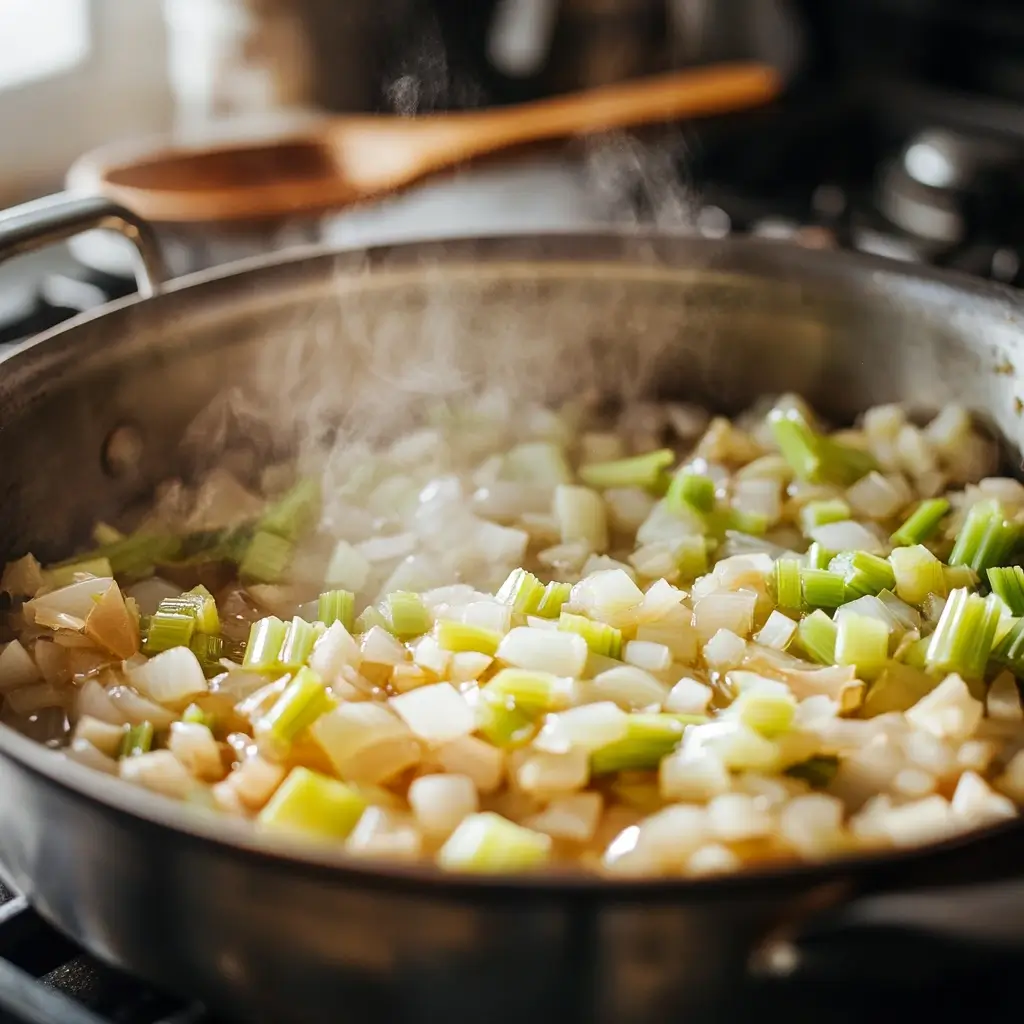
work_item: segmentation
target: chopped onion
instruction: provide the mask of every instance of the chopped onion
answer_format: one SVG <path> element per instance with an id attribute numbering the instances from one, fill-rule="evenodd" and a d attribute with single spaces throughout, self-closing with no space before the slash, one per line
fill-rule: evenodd
<path id="1" fill-rule="evenodd" d="M 5 645 L 0 655 L 0 693 L 6 693 L 36 682 L 42 678 L 40 671 L 34 660 L 17 638 Z"/>
<path id="2" fill-rule="evenodd" d="M 531 754 L 520 764 L 516 773 L 516 781 L 520 789 L 543 800 L 582 789 L 590 779 L 589 758 L 585 749 L 573 748 L 563 753 L 554 753 L 539 751 Z"/>
<path id="3" fill-rule="evenodd" d="M 27 716 L 47 708 L 62 706 L 71 697 L 64 687 L 57 687 L 48 682 L 40 682 L 35 684 L 12 691 L 5 695 L 5 704 L 18 715 Z"/>
<path id="4" fill-rule="evenodd" d="M 193 776 L 206 782 L 217 782 L 226 775 L 219 746 L 207 726 L 197 723 L 179 721 L 172 724 L 167 746 L 170 751 Z"/>
<path id="5" fill-rule="evenodd" d="M 409 785 L 408 799 L 418 825 L 431 836 L 443 839 L 450 835 L 467 816 L 477 813 L 479 806 L 477 790 L 472 777 L 458 774 L 420 776 Z"/>
<path id="6" fill-rule="evenodd" d="M 474 736 L 464 736 L 442 745 L 435 750 L 433 755 L 439 766 L 447 772 L 455 774 L 462 774 L 470 778 L 478 791 L 484 794 L 490 794 L 497 790 L 501 784 L 505 770 L 505 752 Z"/>
<path id="7" fill-rule="evenodd" d="M 785 650 L 791 641 L 796 632 L 797 622 L 775 609 L 771 613 L 765 624 L 754 638 L 757 643 L 778 650 Z"/>
<path id="8" fill-rule="evenodd" d="M 94 605 L 94 601 L 106 592 L 114 581 L 109 577 L 92 577 L 77 582 L 33 599 L 25 604 L 24 609 L 27 620 L 42 626 L 52 626 L 58 628 L 64 625 L 66 618 L 83 623 Z"/>
<path id="9" fill-rule="evenodd" d="M 142 695 L 157 703 L 174 707 L 183 707 L 196 697 L 208 692 L 208 684 L 201 665 L 193 652 L 187 647 L 176 647 L 163 652 L 150 659 L 144 664 L 129 671 L 128 676 L 130 682 Z"/>
<path id="10" fill-rule="evenodd" d="M 735 592 L 719 591 L 702 598 L 695 603 L 693 615 L 694 624 L 699 635 L 705 643 L 720 631 L 725 630 L 742 637 L 750 636 L 753 624 L 754 611 L 757 601 L 757 595 L 750 591 L 743 590 Z"/>
<path id="11" fill-rule="evenodd" d="M 632 640 L 625 643 L 623 650 L 623 661 L 632 666 L 650 672 L 663 672 L 670 667 L 672 660 L 672 652 L 666 645 L 644 640 Z"/>
<path id="12" fill-rule="evenodd" d="M 876 534 L 858 522 L 851 520 L 844 520 L 814 527 L 810 532 L 811 539 L 822 546 L 827 551 L 863 551 L 881 556 L 886 553 L 886 545 Z"/>
<path id="13" fill-rule="evenodd" d="M 930 693 L 925 696 L 906 712 L 906 719 L 914 726 L 938 737 L 962 741 L 970 737 L 980 723 L 984 708 L 981 702 L 974 699 L 962 677 L 951 673 Z"/>
<path id="14" fill-rule="evenodd" d="M 721 756 L 709 747 L 696 751 L 679 750 L 663 759 L 659 767 L 659 787 L 661 795 L 667 800 L 687 802 L 704 802 L 729 791 L 731 784 L 730 774 Z"/>
<path id="15" fill-rule="evenodd" d="M 117 775 L 119 771 L 119 765 L 117 760 L 100 750 L 88 740 L 83 738 L 74 738 L 67 751 L 67 756 L 71 759 L 92 769 L 112 775 Z"/>
<path id="16" fill-rule="evenodd" d="M 603 797 L 598 791 L 563 795 L 551 801 L 544 810 L 525 821 L 526 827 L 557 839 L 579 843 L 588 843 L 594 838 L 603 807 Z"/>
<path id="17" fill-rule="evenodd" d="M 669 694 L 669 688 L 647 672 L 633 666 L 624 665 L 599 673 L 584 689 L 585 699 L 600 702 L 612 702 L 627 711 L 660 710 Z"/>
<path id="18" fill-rule="evenodd" d="M 439 745 L 472 733 L 476 727 L 474 712 L 463 696 L 447 682 L 443 682 L 418 688 L 390 699 L 389 704 L 419 738 L 430 744 Z"/>
<path id="19" fill-rule="evenodd" d="M 580 677 L 587 662 L 588 647 L 583 637 L 575 633 L 534 629 L 527 627 L 515 627 L 503 638 L 496 653 L 497 659 L 513 666 L 529 670 L 550 672 L 554 675 L 566 677 Z"/>
<path id="20" fill-rule="evenodd" d="M 421 761 L 421 749 L 409 727 L 387 708 L 375 703 L 345 703 L 317 719 L 309 729 L 343 780 L 373 784 L 384 783 Z M 413 696 L 415 691 L 402 697 Z"/>
<path id="21" fill-rule="evenodd" d="M 195 785 L 188 772 L 170 750 L 158 750 L 122 759 L 120 763 L 120 778 L 156 793 L 176 799 L 184 799 Z"/>
<path id="22" fill-rule="evenodd" d="M 176 718 L 175 713 L 141 695 L 129 686 L 117 685 L 107 690 L 107 695 L 118 713 L 122 715 L 127 722 L 133 725 L 139 725 L 147 721 L 151 723 L 155 729 L 167 729 Z"/>
<path id="23" fill-rule="evenodd" d="M 737 842 L 767 837 L 775 827 L 772 817 L 755 798 L 743 793 L 725 793 L 713 798 L 709 803 L 707 809 L 707 822 L 710 835 L 723 842 Z"/>
<path id="24" fill-rule="evenodd" d="M 719 629 L 705 646 L 703 652 L 705 660 L 710 667 L 717 671 L 723 671 L 741 663 L 746 649 L 746 642 L 741 637 L 726 629 Z"/>
<path id="25" fill-rule="evenodd" d="M 558 713 L 548 715 L 543 726 L 534 743 L 536 749 L 552 753 L 565 753 L 575 747 L 590 752 L 616 742 L 624 737 L 627 731 L 628 717 L 616 703 L 608 700 L 574 707 Z"/>
<path id="26" fill-rule="evenodd" d="M 73 740 L 84 740 L 108 757 L 114 758 L 118 756 L 125 731 L 123 725 L 116 725 L 106 721 L 88 716 L 81 716 L 77 722 L 73 736 Z"/>
<path id="27" fill-rule="evenodd" d="M 339 678 L 346 667 L 357 668 L 362 657 L 359 646 L 341 621 L 336 621 L 328 627 L 324 633 L 316 642 L 308 662 L 310 668 L 328 685 L 333 685 Z"/>

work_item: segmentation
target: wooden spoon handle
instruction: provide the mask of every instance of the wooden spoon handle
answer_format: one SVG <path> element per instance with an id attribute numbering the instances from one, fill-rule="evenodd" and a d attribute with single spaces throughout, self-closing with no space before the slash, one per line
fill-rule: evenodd
<path id="1" fill-rule="evenodd" d="M 446 117 L 449 130 L 445 145 L 458 148 L 461 159 L 523 143 L 689 117 L 708 116 L 762 105 L 778 95 L 782 81 L 772 67 L 757 63 L 736 63 L 697 68 L 503 109 Z M 428 117 L 423 123 L 437 119 Z"/>

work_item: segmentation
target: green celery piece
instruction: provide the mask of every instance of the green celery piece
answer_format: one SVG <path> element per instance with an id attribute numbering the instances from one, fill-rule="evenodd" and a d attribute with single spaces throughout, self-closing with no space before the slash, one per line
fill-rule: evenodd
<path id="1" fill-rule="evenodd" d="M 306 478 L 299 481 L 283 496 L 264 512 L 259 524 L 260 531 L 275 535 L 293 544 L 306 532 L 314 526 L 319 518 L 322 498 L 320 482 L 313 478 Z"/>
<path id="2" fill-rule="evenodd" d="M 563 631 L 575 633 L 583 637 L 591 651 L 596 654 L 615 659 L 621 658 L 623 638 L 620 630 L 609 625 L 589 619 L 585 616 L 573 614 L 562 610 L 557 628 Z"/>
<path id="3" fill-rule="evenodd" d="M 992 649 L 1000 615 L 1000 605 L 997 598 L 991 595 L 987 599 L 971 593 L 965 588 L 957 588 L 950 593 L 936 628 L 929 641 L 926 656 L 926 665 L 930 672 L 958 672 L 966 681 L 982 679 Z"/>
<path id="4" fill-rule="evenodd" d="M 1018 565 L 1005 567 L 992 567 L 987 570 L 987 575 L 991 589 L 1006 603 L 1010 610 L 1011 614 L 1017 617 L 1024 615 L 1024 568 Z"/>
<path id="5" fill-rule="evenodd" d="M 605 489 L 635 487 L 651 489 L 657 486 L 662 474 L 675 460 L 674 452 L 669 449 L 660 449 L 645 454 L 606 462 L 589 464 L 581 466 L 578 472 L 579 479 L 586 486 L 601 490 Z"/>
<path id="6" fill-rule="evenodd" d="M 152 723 L 145 721 L 137 725 L 132 726 L 126 730 L 122 743 L 120 757 L 133 757 L 150 751 L 153 742 L 154 730 Z"/>
<path id="7" fill-rule="evenodd" d="M 288 540 L 268 531 L 259 531 L 252 538 L 239 567 L 239 574 L 243 579 L 261 583 L 276 583 L 281 581 L 285 575 L 292 556 L 293 544 Z"/>
<path id="8" fill-rule="evenodd" d="M 892 543 L 896 546 L 912 546 L 921 544 L 932 536 L 938 528 L 942 520 L 950 510 L 950 504 L 945 498 L 933 498 L 922 501 L 915 510 L 891 536 Z"/>
<path id="9" fill-rule="evenodd" d="M 624 771 L 650 771 L 656 769 L 663 758 L 673 751 L 682 739 L 686 723 L 678 716 L 663 714 L 632 713 L 628 716 L 626 736 L 591 753 L 591 771 L 593 775 L 604 775 Z"/>
<path id="10" fill-rule="evenodd" d="M 258 825 L 269 829 L 299 833 L 334 841 L 343 840 L 352 832 L 367 806 L 366 801 L 360 793 L 344 783 L 302 767 L 295 767 L 290 773 L 257 817 Z"/>

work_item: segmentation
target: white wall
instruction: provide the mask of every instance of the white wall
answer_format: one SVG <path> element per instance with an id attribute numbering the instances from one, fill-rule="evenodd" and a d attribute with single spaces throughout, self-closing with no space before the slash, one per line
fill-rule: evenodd
<path id="1" fill-rule="evenodd" d="M 0 206 L 58 189 L 65 170 L 74 159 L 90 148 L 118 138 L 164 130 L 171 122 L 172 105 L 167 83 L 165 34 L 160 0 L 0 0 L 0 6 L 8 8 L 8 21 L 0 20 Z M 79 63 L 52 73 L 53 58 L 63 52 L 71 62 L 75 59 L 74 32 L 67 21 L 77 6 L 84 6 L 89 26 L 88 52 Z M 27 77 L 24 53 L 48 33 L 54 42 L 48 53 L 40 54 L 40 76 Z M 17 10 L 16 20 L 9 19 L 11 10 Z"/>

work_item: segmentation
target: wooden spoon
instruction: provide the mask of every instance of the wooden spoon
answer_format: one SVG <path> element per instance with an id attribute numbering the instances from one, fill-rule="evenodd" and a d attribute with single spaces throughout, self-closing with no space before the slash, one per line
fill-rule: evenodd
<path id="1" fill-rule="evenodd" d="M 512 107 L 409 118 L 393 116 L 344 116 L 323 118 L 306 133 L 257 142 L 227 143 L 213 147 L 168 149 L 127 163 L 105 164 L 101 154 L 94 157 L 86 175 L 98 191 L 151 221 L 196 222 L 255 220 L 336 208 L 401 188 L 433 172 L 518 144 L 680 118 L 714 115 L 764 104 L 779 94 L 780 80 L 772 68 L 754 62 L 715 65 Z"/>

